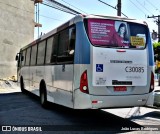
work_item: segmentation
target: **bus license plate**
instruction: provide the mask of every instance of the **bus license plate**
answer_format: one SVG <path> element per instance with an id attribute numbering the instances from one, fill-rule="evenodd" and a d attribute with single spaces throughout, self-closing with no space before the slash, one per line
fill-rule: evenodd
<path id="1" fill-rule="evenodd" d="M 115 86 L 114 89 L 115 92 L 127 91 L 127 87 L 125 86 Z"/>

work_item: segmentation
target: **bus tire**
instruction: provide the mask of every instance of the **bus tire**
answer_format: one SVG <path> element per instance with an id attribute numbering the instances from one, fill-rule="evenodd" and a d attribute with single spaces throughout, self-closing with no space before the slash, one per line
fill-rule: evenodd
<path id="1" fill-rule="evenodd" d="M 23 94 L 25 92 L 23 79 L 21 76 L 20 83 L 20 87 Z"/>
<path id="2" fill-rule="evenodd" d="M 43 80 L 40 84 L 40 101 L 41 105 L 43 108 L 47 108 L 47 97 L 46 86 L 44 81 Z"/>

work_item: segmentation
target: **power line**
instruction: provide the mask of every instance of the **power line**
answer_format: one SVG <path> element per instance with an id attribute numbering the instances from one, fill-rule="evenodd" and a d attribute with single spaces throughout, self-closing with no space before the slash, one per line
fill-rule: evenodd
<path id="1" fill-rule="evenodd" d="M 146 13 L 134 3 L 130 0 L 129 0 L 133 5 L 146 15 Z"/>
<path id="2" fill-rule="evenodd" d="M 76 15 L 76 14 L 69 11 L 67 11 L 63 9 L 56 7 L 47 3 L 43 2 L 42 4 L 52 8 L 54 8 L 61 11 L 74 15 Z"/>
<path id="3" fill-rule="evenodd" d="M 117 8 L 112 6 L 105 2 L 100 0 L 97 0 L 100 2 L 108 6 L 113 8 L 113 9 L 117 10 Z M 128 18 L 128 16 L 121 12 L 124 16 Z"/>
<path id="4" fill-rule="evenodd" d="M 74 6 L 67 2 L 63 0 L 60 0 L 67 4 L 79 10 L 80 11 L 81 11 L 86 14 L 89 14 L 84 11 Z"/>
<path id="5" fill-rule="evenodd" d="M 160 42 L 160 15 L 156 16 L 152 15 L 154 16 L 148 16 L 148 18 L 153 18 L 157 17 L 158 18 L 156 22 L 158 26 L 158 42 Z"/>
<path id="6" fill-rule="evenodd" d="M 62 4 L 54 0 L 46 0 L 42 3 L 46 2 L 44 3 L 49 6 L 53 8 L 55 8 L 62 11 L 75 15 L 77 14 L 81 14 L 81 13 L 77 11 Z M 46 3 L 47 1 L 47 4 Z"/>
<path id="7" fill-rule="evenodd" d="M 115 9 L 117 8 L 115 7 L 114 7 L 105 2 L 104 2 L 100 0 L 97 0 L 100 2 L 106 5 Z"/>
<path id="8" fill-rule="evenodd" d="M 160 11 L 157 7 L 148 0 L 146 0 L 149 4 L 157 10 Z"/>
<path id="9" fill-rule="evenodd" d="M 157 11 L 159 9 L 148 0 L 145 0 L 153 7 L 156 8 Z"/>
<path id="10" fill-rule="evenodd" d="M 63 21 L 58 19 L 57 19 L 43 15 L 42 14 L 39 16 L 46 18 L 59 21 Z"/>
<path id="11" fill-rule="evenodd" d="M 152 15 L 154 14 L 150 12 L 143 4 L 136 0 L 138 4 L 142 6 L 146 11 L 151 13 Z"/>

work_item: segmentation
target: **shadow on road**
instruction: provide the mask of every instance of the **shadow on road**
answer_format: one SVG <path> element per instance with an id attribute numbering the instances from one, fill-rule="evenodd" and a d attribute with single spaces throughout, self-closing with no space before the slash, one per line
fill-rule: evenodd
<path id="1" fill-rule="evenodd" d="M 148 117 L 155 118 L 156 119 L 160 119 L 160 111 L 154 111 L 147 113 L 143 115 L 133 116 L 129 119 L 142 119 Z"/>
<path id="2" fill-rule="evenodd" d="M 50 103 L 49 106 L 48 110 L 50 110 L 54 112 L 55 114 L 55 112 L 67 120 L 71 122 L 72 126 L 79 126 L 83 128 L 81 129 L 85 131 L 88 130 L 100 131 L 104 130 L 117 132 L 127 132 L 127 130 L 123 131 L 121 131 L 123 127 L 124 128 L 138 128 L 142 127 L 142 126 L 135 123 L 127 119 L 122 118 L 110 113 L 97 109 L 80 110 L 76 110 L 70 109 L 65 107 Z M 128 131 L 128 132 L 132 130 L 129 129 Z"/>
<path id="3" fill-rule="evenodd" d="M 130 128 L 141 128 L 142 126 L 133 122 L 128 119 L 125 119 L 110 113 L 103 111 L 99 109 L 92 109 L 78 110 L 69 108 L 55 104 L 48 102 L 46 110 L 50 111 L 59 116 L 63 118 L 63 120 L 67 120 L 67 124 L 63 125 L 64 128 L 71 129 L 87 131 L 90 130 L 99 131 L 103 131 L 108 130 L 106 131 L 122 132 L 127 132 L 131 131 Z M 32 99 L 34 98 L 33 102 L 34 101 L 36 100 L 39 104 L 39 97 L 27 92 L 27 93 L 31 98 Z M 129 130 L 121 131 L 122 129 L 123 128 L 129 128 Z M 57 125 L 57 129 L 61 129 L 62 128 L 60 124 L 59 128 Z"/>
<path id="4" fill-rule="evenodd" d="M 124 132 L 134 131 L 129 128 L 141 128 L 142 126 L 133 122 L 128 119 L 126 119 L 122 118 L 110 113 L 101 110 L 95 109 L 81 110 L 77 110 L 68 108 L 58 105 L 52 103 L 48 103 L 47 109 L 43 109 L 40 105 L 40 98 L 28 92 L 26 92 L 25 95 L 21 93 L 19 93 L 0 95 L 0 102 L 2 98 L 4 102 L 7 97 L 9 102 L 13 100 L 14 106 L 15 109 L 17 104 L 19 107 L 15 113 L 13 108 L 12 110 L 14 115 L 10 117 L 10 121 L 13 120 L 15 121 L 12 123 L 18 124 L 16 121 L 19 116 L 21 123 L 21 124 L 32 125 L 48 125 L 52 131 L 93 131 L 102 132 L 104 131 L 117 133 L 119 132 L 123 133 Z M 3 120 L 8 119 L 4 115 L 6 116 L 7 114 L 8 113 L 4 114 L 0 115 L 1 116 L 3 115 Z M 2 108 L 6 108 L 6 107 L 2 105 L 7 105 L 4 103 L 1 103 Z M 27 113 L 21 113 L 22 110 L 26 112 Z M 127 129 L 123 131 L 122 132 L 122 128 Z M 11 100 L 8 98 L 12 98 L 12 100 Z M 14 102 L 19 102 L 19 105 L 18 103 Z M 24 115 L 27 114 L 27 116 Z"/>

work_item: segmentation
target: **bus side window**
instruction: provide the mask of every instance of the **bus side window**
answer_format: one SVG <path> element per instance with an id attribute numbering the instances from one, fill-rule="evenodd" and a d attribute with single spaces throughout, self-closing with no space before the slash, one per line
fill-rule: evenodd
<path id="1" fill-rule="evenodd" d="M 58 49 L 58 58 L 57 56 L 58 60 L 57 58 L 58 62 L 64 62 L 68 59 L 66 59 L 68 54 L 67 48 L 69 45 L 69 30 L 67 30 L 69 29 L 65 30 L 61 32 L 60 32 L 59 36 Z"/>
<path id="2" fill-rule="evenodd" d="M 26 54 L 26 58 L 25 65 L 28 66 L 29 66 L 30 60 L 30 56 L 31 48 L 32 47 L 28 48 Z"/>
<path id="3" fill-rule="evenodd" d="M 44 64 L 45 52 L 46 40 L 43 41 L 38 44 L 38 50 L 37 61 L 37 65 L 43 65 Z"/>
<path id="4" fill-rule="evenodd" d="M 47 40 L 46 52 L 46 56 L 45 63 L 47 64 L 51 62 L 52 48 L 52 46 L 54 38 L 53 36 L 48 39 Z"/>
<path id="5" fill-rule="evenodd" d="M 33 45 L 35 46 L 32 46 L 31 59 L 31 63 L 29 64 L 34 65 L 36 64 L 36 60 L 37 50 L 37 45 Z"/>
<path id="6" fill-rule="evenodd" d="M 59 35 L 57 34 L 55 35 L 54 36 L 53 43 L 52 50 L 51 63 L 56 63 L 57 57 L 57 53 L 58 39 Z"/>
<path id="7" fill-rule="evenodd" d="M 21 60 L 21 64 L 23 67 L 25 63 L 26 51 L 26 50 L 23 50 L 22 54 L 23 60 Z"/>
<path id="8" fill-rule="evenodd" d="M 76 37 L 75 39 L 76 35 L 76 31 L 75 27 L 71 28 L 69 30 L 69 54 L 72 55 L 74 54 L 75 48 L 75 41 Z"/>
<path id="9" fill-rule="evenodd" d="M 24 58 L 25 57 L 21 54 L 23 53 L 19 53 L 18 60 L 18 67 L 21 67 L 22 66 L 22 62 Z"/>
<path id="10" fill-rule="evenodd" d="M 73 63 L 74 56 L 73 53 L 74 55 L 75 43 L 75 31 L 73 27 L 68 29 L 67 29 L 61 32 L 59 36 L 58 53 L 57 61 L 60 62 L 66 62 Z"/>

